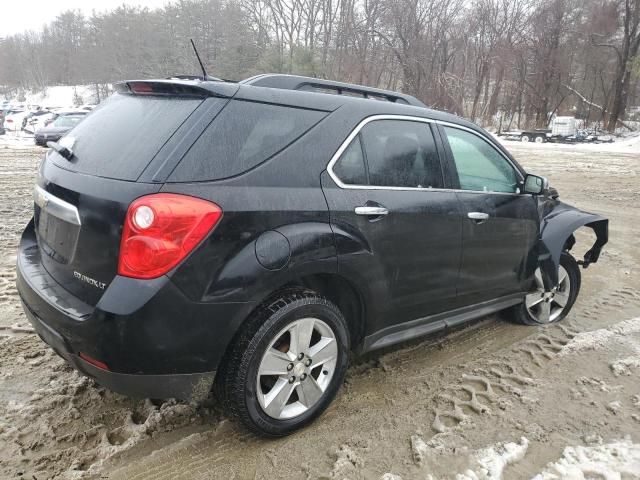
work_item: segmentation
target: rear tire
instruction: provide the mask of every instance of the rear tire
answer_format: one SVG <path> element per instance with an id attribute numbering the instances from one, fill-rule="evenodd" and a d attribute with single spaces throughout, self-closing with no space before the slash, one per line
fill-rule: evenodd
<path id="1" fill-rule="evenodd" d="M 285 290 L 273 297 L 254 313 L 242 327 L 242 332 L 232 345 L 223 362 L 216 378 L 216 392 L 226 410 L 253 432 L 267 436 L 284 436 L 310 423 L 324 411 L 334 398 L 342 383 L 347 369 L 349 350 L 349 332 L 343 315 L 335 305 L 313 291 L 301 289 Z"/>
<path id="2" fill-rule="evenodd" d="M 567 252 L 563 252 L 561 256 L 559 274 L 566 273 L 566 279 L 559 276 L 560 281 L 552 297 L 547 292 L 548 302 L 540 288 L 541 278 L 537 270 L 536 275 L 536 284 L 533 289 L 525 298 L 524 302 L 508 309 L 506 313 L 508 318 L 525 325 L 542 325 L 560 322 L 567 316 L 576 300 L 579 293 L 581 282 L 581 275 L 579 266 L 575 259 Z M 547 304 L 549 309 L 549 316 L 541 314 L 543 307 L 547 309 Z M 564 303 L 563 307 L 559 303 Z"/>
<path id="3" fill-rule="evenodd" d="M 522 135 L 521 138 L 521 142 L 526 143 L 528 143 L 530 141 L 530 137 L 527 135 Z"/>
<path id="4" fill-rule="evenodd" d="M 545 142 L 545 138 L 542 136 L 536 136 L 534 140 L 536 144 L 537 143 L 543 143 Z"/>

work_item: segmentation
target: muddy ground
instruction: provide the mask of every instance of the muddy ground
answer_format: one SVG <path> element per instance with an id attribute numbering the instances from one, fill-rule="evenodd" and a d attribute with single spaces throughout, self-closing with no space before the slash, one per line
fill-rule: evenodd
<path id="1" fill-rule="evenodd" d="M 226 419 L 213 399 L 200 406 L 169 402 L 159 405 L 110 393 L 72 371 L 30 331 L 15 291 L 15 252 L 19 233 L 32 214 L 31 190 L 42 149 L 0 148 L 0 478 L 50 478 L 171 479 L 175 478 L 296 479 L 319 478 L 331 479 L 496 478 L 640 478 L 640 289 L 638 236 L 640 232 L 640 152 L 615 153 L 596 146 L 578 148 L 510 143 L 508 147 L 528 170 L 548 177 L 566 202 L 610 217 L 610 241 L 597 264 L 583 272 L 582 292 L 572 312 L 562 324 L 537 328 L 514 325 L 494 315 L 447 334 L 429 338 L 355 361 L 337 399 L 319 421 L 299 433 L 280 440 L 258 439 Z M 581 232 L 575 251 L 584 253 L 592 237 Z"/>

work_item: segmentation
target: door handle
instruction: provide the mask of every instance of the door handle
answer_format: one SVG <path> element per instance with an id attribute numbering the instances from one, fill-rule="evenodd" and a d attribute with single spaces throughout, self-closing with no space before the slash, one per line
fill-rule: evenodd
<path id="1" fill-rule="evenodd" d="M 484 222 L 489 219 L 489 214 L 481 212 L 469 212 L 467 215 L 469 219 L 473 220 L 477 223 L 479 224 Z"/>
<path id="2" fill-rule="evenodd" d="M 372 216 L 376 216 L 387 215 L 389 212 L 387 208 L 380 206 L 360 206 L 355 208 L 355 212 L 357 215 Z"/>

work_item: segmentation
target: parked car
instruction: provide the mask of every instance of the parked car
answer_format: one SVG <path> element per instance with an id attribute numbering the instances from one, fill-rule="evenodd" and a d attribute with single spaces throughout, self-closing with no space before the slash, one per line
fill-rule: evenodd
<path id="1" fill-rule="evenodd" d="M 42 124 L 40 127 L 44 126 L 48 126 L 56 120 L 59 116 L 70 115 L 87 115 L 90 111 L 85 109 L 73 108 L 69 109 L 60 108 L 56 109 L 53 109 L 49 115 L 42 119 Z"/>
<path id="2" fill-rule="evenodd" d="M 28 111 L 11 109 L 6 113 L 3 125 L 6 130 L 11 131 L 20 131 L 22 128 L 22 122 L 25 117 L 29 113 Z"/>
<path id="3" fill-rule="evenodd" d="M 263 75 L 237 83 L 190 80 L 130 81 L 117 85 L 117 91 L 46 154 L 35 188 L 35 212 L 22 236 L 17 261 L 17 286 L 26 314 L 39 336 L 74 367 L 112 390 L 133 396 L 198 400 L 207 396 L 212 387 L 227 410 L 253 431 L 270 436 L 285 435 L 311 422 L 332 402 L 344 378 L 350 352 L 360 354 L 458 325 L 498 311 L 526 325 L 544 325 L 565 319 L 578 295 L 581 275 L 577 260 L 570 253 L 575 241 L 573 231 L 584 225 L 594 230 L 597 240 L 580 261 L 583 267 L 595 262 L 608 237 L 608 220 L 563 203 L 544 178 L 528 173 L 488 132 L 456 116 L 429 109 L 411 95 L 297 76 Z"/>
<path id="4" fill-rule="evenodd" d="M 85 115 L 81 114 L 70 114 L 68 115 L 60 115 L 48 126 L 39 129 L 35 132 L 34 139 L 35 144 L 41 146 L 47 146 L 48 141 L 56 142 L 67 133 L 82 121 Z"/>
<path id="5" fill-rule="evenodd" d="M 39 109 L 41 110 L 32 111 L 27 114 L 23 119 L 22 124 L 22 130 L 32 134 L 40 127 L 44 126 L 44 122 L 46 118 L 49 118 L 52 114 L 51 112 L 45 109 Z"/>

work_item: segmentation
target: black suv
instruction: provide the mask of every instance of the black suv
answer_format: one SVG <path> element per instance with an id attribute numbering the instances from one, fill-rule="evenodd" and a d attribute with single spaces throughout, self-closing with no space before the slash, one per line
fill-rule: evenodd
<path id="1" fill-rule="evenodd" d="M 49 150 L 41 165 L 34 192 L 35 214 L 22 236 L 18 257 L 18 287 L 26 314 L 40 336 L 75 368 L 116 392 L 154 398 L 203 399 L 213 388 L 227 409 L 258 433 L 281 436 L 312 421 L 331 403 L 344 377 L 350 352 L 362 353 L 444 329 L 506 308 L 517 322 L 534 325 L 560 321 L 572 307 L 581 284 L 578 263 L 568 252 L 575 242 L 572 231 L 585 225 L 594 229 L 597 239 L 580 264 L 594 263 L 607 239 L 607 220 L 561 203 L 544 178 L 529 175 L 492 136 L 468 121 L 427 108 L 413 97 L 382 90 L 294 76 L 262 75 L 237 83 L 177 79 L 121 82 L 112 96 Z"/>

